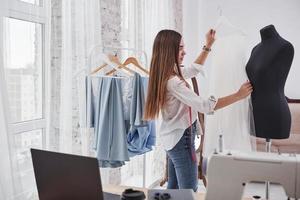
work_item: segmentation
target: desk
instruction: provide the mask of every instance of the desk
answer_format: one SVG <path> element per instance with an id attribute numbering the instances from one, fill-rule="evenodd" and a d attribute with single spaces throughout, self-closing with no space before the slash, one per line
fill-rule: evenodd
<path id="1" fill-rule="evenodd" d="M 144 192 L 147 197 L 147 193 L 148 189 L 145 188 L 131 187 L 111 185 L 103 185 L 102 188 L 103 186 L 103 191 L 106 192 L 112 193 L 115 194 L 121 195 L 122 192 L 127 188 L 131 188 L 142 191 Z M 195 193 L 196 200 L 204 200 L 205 194 L 203 193 Z M 252 200 L 252 198 L 243 198 L 243 200 Z"/>

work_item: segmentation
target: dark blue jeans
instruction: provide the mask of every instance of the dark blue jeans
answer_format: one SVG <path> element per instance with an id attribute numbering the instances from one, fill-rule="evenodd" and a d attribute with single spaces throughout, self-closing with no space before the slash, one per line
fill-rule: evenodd
<path id="1" fill-rule="evenodd" d="M 194 143 L 196 130 L 197 132 L 196 122 L 194 122 L 192 126 L 192 132 L 190 131 L 190 127 L 185 130 L 183 136 L 175 146 L 171 150 L 167 151 L 168 161 L 168 184 L 167 189 L 193 189 L 196 193 L 198 182 L 198 177 L 197 162 L 192 159 L 192 152 L 195 156 L 195 147 Z"/>

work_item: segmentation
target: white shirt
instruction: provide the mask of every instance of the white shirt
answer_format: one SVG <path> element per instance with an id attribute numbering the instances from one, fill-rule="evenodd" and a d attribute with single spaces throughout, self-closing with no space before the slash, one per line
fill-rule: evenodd
<path id="1" fill-rule="evenodd" d="M 197 95 L 192 89 L 187 87 L 185 82 L 182 80 L 180 80 L 176 75 L 168 80 L 167 86 L 166 103 L 161 113 L 162 115 L 162 121 L 160 129 L 160 135 L 162 140 L 162 144 L 166 150 L 171 150 L 178 142 L 183 135 L 185 129 L 189 127 L 191 123 L 197 119 L 197 112 L 206 113 L 213 113 L 215 106 L 217 102 L 214 97 L 210 97 L 209 99 L 205 99 Z M 195 63 L 193 63 L 191 67 L 183 67 L 181 68 L 184 79 L 188 79 L 196 76 L 200 71 L 204 76 L 203 66 Z M 191 107 L 192 111 L 192 120 L 190 120 L 189 107 Z"/>

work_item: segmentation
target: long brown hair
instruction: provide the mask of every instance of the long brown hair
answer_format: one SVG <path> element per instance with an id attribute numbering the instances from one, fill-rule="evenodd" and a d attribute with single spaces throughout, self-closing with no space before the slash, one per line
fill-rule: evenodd
<path id="1" fill-rule="evenodd" d="M 166 101 L 167 82 L 172 75 L 177 75 L 182 78 L 182 74 L 179 66 L 178 59 L 180 43 L 182 38 L 181 34 L 175 31 L 171 30 L 161 30 L 157 35 L 154 41 L 153 47 L 152 56 L 150 67 L 150 73 L 149 78 L 148 91 L 145 108 L 144 119 L 149 120 L 158 117 L 160 111 L 163 107 Z"/>

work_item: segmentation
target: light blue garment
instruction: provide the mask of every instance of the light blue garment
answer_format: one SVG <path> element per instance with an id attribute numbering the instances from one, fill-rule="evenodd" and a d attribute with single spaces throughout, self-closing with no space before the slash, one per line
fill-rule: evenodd
<path id="1" fill-rule="evenodd" d="M 125 164 L 124 161 L 129 161 L 128 149 L 127 145 L 126 136 L 126 131 L 124 121 L 122 100 L 121 83 L 120 79 L 112 78 L 114 77 L 98 77 L 98 89 L 95 102 L 95 108 L 94 112 L 95 120 L 94 124 L 95 130 L 95 141 L 96 157 L 98 158 L 100 167 L 119 167 Z"/>
<path id="2" fill-rule="evenodd" d="M 153 146 L 154 146 L 156 141 L 155 128 L 155 122 L 151 121 L 145 126 L 133 126 L 131 130 L 129 132 L 127 136 L 128 148 L 129 156 L 132 157 L 136 155 L 140 155 L 145 153 L 151 151 Z"/>
<path id="3" fill-rule="evenodd" d="M 145 95 L 142 77 L 137 73 L 134 74 L 133 85 L 133 91 L 131 104 L 130 109 L 130 125 L 133 126 L 140 126 L 147 125 L 147 122 L 142 120 L 143 119 L 145 100 Z"/>
<path id="4" fill-rule="evenodd" d="M 142 77 L 142 81 L 144 88 L 144 94 L 146 98 L 147 95 L 148 88 L 149 78 L 148 77 Z"/>
<path id="5" fill-rule="evenodd" d="M 120 167 L 126 163 L 123 161 L 128 161 L 130 157 L 143 154 L 152 150 L 152 147 L 155 145 L 156 139 L 155 121 L 148 122 L 142 120 L 144 111 L 146 91 L 148 86 L 148 78 L 139 76 L 136 72 L 133 77 L 124 78 L 104 77 L 92 77 L 91 114 L 91 126 L 95 128 L 95 135 L 94 146 L 100 167 Z"/>
<path id="6" fill-rule="evenodd" d="M 151 150 L 155 143 L 156 138 L 155 123 L 153 122 L 144 121 L 143 118 L 145 102 L 145 89 L 148 83 L 148 79 L 141 77 L 139 74 L 135 73 L 133 80 L 132 89 L 133 87 L 132 98 L 130 108 L 130 130 L 128 131 L 127 138 L 129 155 L 132 156 L 143 154 Z"/>
<path id="7" fill-rule="evenodd" d="M 90 124 L 87 124 L 88 129 L 89 128 L 93 128 L 94 126 L 94 120 L 95 122 L 94 118 L 95 112 L 94 114 L 95 110 L 95 98 L 96 100 L 92 86 L 90 89 L 91 95 L 90 104 L 90 108 L 88 108 L 88 104 L 86 104 L 86 111 L 90 109 L 90 114 L 88 117 L 86 112 L 85 120 L 88 121 L 87 118 L 91 119 L 90 120 Z M 86 77 L 85 80 L 85 86 L 86 90 L 85 97 L 87 103 L 88 101 L 88 77 Z"/>

